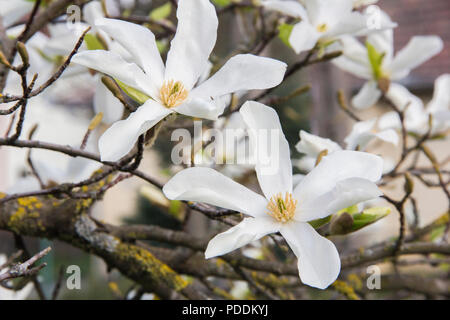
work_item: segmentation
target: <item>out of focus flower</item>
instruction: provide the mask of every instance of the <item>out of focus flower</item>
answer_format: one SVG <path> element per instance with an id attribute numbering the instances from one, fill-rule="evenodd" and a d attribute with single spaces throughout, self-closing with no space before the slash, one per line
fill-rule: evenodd
<path id="1" fill-rule="evenodd" d="M 444 133 L 450 128 L 450 74 L 443 74 L 435 80 L 433 98 L 425 108 L 421 99 L 415 96 L 404 87 L 393 83 L 386 97 L 400 110 L 405 110 L 405 116 L 404 123 L 407 131 L 419 135 L 425 134 L 429 129 L 429 118 L 432 117 L 432 123 L 431 134 L 434 135 Z M 401 122 L 397 112 L 389 112 L 380 117 L 379 126 L 386 129 L 391 128 L 401 130 Z"/>
<path id="2" fill-rule="evenodd" d="M 313 135 L 302 130 L 300 132 L 300 140 L 296 146 L 297 151 L 305 155 L 295 163 L 299 169 L 308 172 L 314 168 L 320 154 L 325 151 L 330 154 L 336 151 L 343 150 L 341 146 L 332 140 Z M 377 139 L 396 145 L 398 144 L 398 135 L 394 129 L 376 130 L 375 127 L 376 120 L 363 121 L 355 123 L 351 132 L 345 139 L 347 150 L 355 150 L 364 151 L 369 143 L 373 140 Z"/>
<path id="3" fill-rule="evenodd" d="M 417 67 L 439 53 L 443 48 L 443 43 L 440 37 L 436 36 L 415 36 L 411 38 L 407 45 L 394 56 L 393 39 L 393 30 L 386 30 L 370 34 L 367 38 L 366 45 L 361 44 L 356 38 L 348 36 L 341 38 L 343 55 L 331 61 L 340 68 L 356 76 L 367 80 L 357 95 L 353 97 L 352 103 L 355 108 L 362 109 L 367 108 L 377 103 L 383 92 L 388 92 L 391 82 L 400 80 L 408 76 L 411 70 Z M 385 13 L 380 11 L 382 21 L 389 22 L 391 18 Z"/>
<path id="4" fill-rule="evenodd" d="M 318 43 L 326 46 L 344 35 L 351 35 L 364 33 L 368 32 L 368 28 L 367 17 L 362 13 L 357 11 L 353 11 L 354 0 L 343 0 L 339 1 L 333 0 L 301 0 L 302 4 L 297 1 L 266 0 L 261 3 L 265 8 L 275 10 L 292 17 L 301 19 L 301 21 L 294 25 L 289 37 L 289 42 L 296 53 L 309 50 L 315 47 Z M 391 23 L 381 28 L 387 27 L 391 28 L 396 25 Z"/>
<path id="5" fill-rule="evenodd" d="M 239 110 L 250 131 L 250 143 L 257 155 L 269 145 L 270 137 L 261 138 L 260 131 L 278 132 L 278 150 L 272 150 L 274 142 L 270 143 L 271 152 L 263 157 L 257 157 L 255 169 L 263 197 L 212 169 L 199 167 L 186 169 L 178 173 L 164 186 L 163 191 L 169 199 L 177 200 L 198 201 L 238 211 L 250 216 L 234 227 L 218 235 L 211 240 L 205 253 L 206 259 L 222 255 L 237 249 L 268 234 L 280 232 L 286 240 L 298 259 L 299 276 L 304 284 L 323 289 L 329 286 L 338 276 L 340 269 L 339 255 L 333 243 L 318 234 L 308 221 L 323 218 L 340 210 L 363 201 L 379 197 L 382 193 L 375 184 L 381 176 L 383 162 L 380 157 L 366 153 L 353 151 L 337 151 L 323 158 L 319 165 L 315 168 L 293 189 L 293 184 L 289 145 L 282 131 L 278 116 L 273 109 L 256 102 L 248 102 Z M 267 171 L 266 162 L 279 164 L 271 171 Z"/>
<path id="6" fill-rule="evenodd" d="M 18 21 L 33 9 L 34 3 L 33 1 L 25 0 L 13 0 L 15 1 L 7 0 L 0 0 L 0 15 L 2 18 L 3 26 L 7 27 L 11 26 Z"/>
<path id="7" fill-rule="evenodd" d="M 196 87 L 198 80 L 208 65 L 208 58 L 215 44 L 217 35 L 218 19 L 214 6 L 207 0 L 180 0 L 177 8 L 178 27 L 169 52 L 165 67 L 156 45 L 154 34 L 147 28 L 132 23 L 111 19 L 97 19 L 96 26 L 107 33 L 129 50 L 134 59 L 134 63 L 128 63 L 117 53 L 101 50 L 93 50 L 77 54 L 73 61 L 111 76 L 135 92 L 139 92 L 141 106 L 125 120 L 115 122 L 104 134 L 98 143 L 102 160 L 115 161 L 127 154 L 133 147 L 138 137 L 171 113 L 178 113 L 194 117 L 216 120 L 224 109 L 215 103 L 215 98 L 241 90 L 264 89 L 274 87 L 282 81 L 286 68 L 286 64 L 276 60 L 247 54 L 235 55 L 213 76 Z"/>

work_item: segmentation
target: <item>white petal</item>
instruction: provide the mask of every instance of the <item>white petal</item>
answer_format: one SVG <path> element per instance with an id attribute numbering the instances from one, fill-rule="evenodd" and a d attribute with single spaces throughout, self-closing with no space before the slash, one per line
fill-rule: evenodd
<path id="1" fill-rule="evenodd" d="M 399 139 L 399 137 L 396 131 L 392 129 L 388 129 L 388 130 L 381 131 L 375 134 L 376 137 L 381 140 L 394 145 L 398 145 Z"/>
<path id="2" fill-rule="evenodd" d="M 135 63 L 128 63 L 120 56 L 116 53 L 103 50 L 90 50 L 76 54 L 72 59 L 73 62 L 98 71 L 108 75 L 119 80 L 127 85 L 132 87 L 152 96 L 155 96 L 155 92 L 153 87 L 151 84 L 151 80 Z"/>
<path id="3" fill-rule="evenodd" d="M 212 239 L 211 239 L 205 252 L 205 258 L 207 259 L 223 255 L 240 248 L 269 234 L 278 232 L 280 225 L 276 221 L 276 220 L 267 215 L 267 217 L 249 218 L 245 218 L 242 222 L 226 231 L 217 235 Z"/>
<path id="4" fill-rule="evenodd" d="M 378 87 L 377 83 L 374 81 L 367 81 L 358 93 L 357 95 L 352 98 L 352 104 L 355 108 L 360 109 L 365 109 L 370 107 L 377 103 L 382 94 Z"/>
<path id="5" fill-rule="evenodd" d="M 338 1 L 320 0 L 303 0 L 309 17 L 312 24 L 316 26 L 320 24 L 334 25 L 339 23 L 343 17 L 347 16 L 353 9 L 353 0 L 342 0 Z"/>
<path id="6" fill-rule="evenodd" d="M 300 213 L 295 215 L 295 219 L 301 221 L 307 221 L 326 216 L 326 212 L 314 212 L 315 208 L 320 201 L 316 200 L 327 194 L 329 195 L 337 185 L 341 181 L 352 178 L 360 178 L 375 182 L 381 178 L 383 167 L 383 160 L 378 156 L 364 152 L 350 151 L 336 151 L 329 155 L 322 158 L 321 162 L 306 176 L 294 190 L 294 196 L 298 201 L 297 211 Z M 329 203 L 325 203 L 320 207 L 328 206 Z"/>
<path id="7" fill-rule="evenodd" d="M 383 59 L 383 65 L 389 65 L 392 60 L 394 52 L 393 31 L 391 28 L 390 30 L 386 30 L 377 32 L 373 32 L 368 35 L 367 40 L 380 54 L 384 53 L 385 55 Z M 378 14 L 380 19 L 381 19 L 380 24 L 388 24 L 392 23 L 390 18 L 384 11 L 380 10 Z"/>
<path id="8" fill-rule="evenodd" d="M 326 37 L 332 39 L 339 36 L 344 35 L 352 35 L 358 33 L 362 33 L 366 32 L 367 28 L 367 20 L 365 16 L 359 12 L 347 12 L 345 15 L 341 16 L 339 20 L 335 24 L 330 26 L 330 30 L 326 32 Z"/>
<path id="9" fill-rule="evenodd" d="M 95 21 L 98 19 L 104 18 L 104 13 L 102 8 L 102 4 L 100 2 L 94 1 L 95 2 L 90 2 L 86 4 L 83 8 L 83 19 L 92 27 L 96 26 L 95 25 Z"/>
<path id="10" fill-rule="evenodd" d="M 302 18 L 302 20 L 307 20 L 307 13 L 305 9 L 299 2 L 295 1 L 288 0 L 282 1 L 276 1 L 268 0 L 262 2 L 261 5 L 267 9 L 272 10 L 278 11 L 286 15 L 297 18 Z"/>
<path id="11" fill-rule="evenodd" d="M 225 105 L 216 104 L 214 100 L 209 100 L 197 98 L 193 98 L 179 106 L 171 109 L 184 115 L 194 117 L 205 119 L 213 120 L 217 120 L 219 115 L 223 113 Z"/>
<path id="12" fill-rule="evenodd" d="M 367 121 L 362 121 L 355 123 L 350 134 L 344 139 L 347 145 L 347 150 L 355 150 L 358 145 L 362 151 L 365 145 L 372 139 L 374 135 L 373 136 L 372 130 L 375 124 L 376 120 L 372 119 Z"/>
<path id="13" fill-rule="evenodd" d="M 328 150 L 328 154 L 337 150 L 343 149 L 335 142 L 329 139 L 320 137 L 306 132 L 302 130 L 300 132 L 300 141 L 297 143 L 296 148 L 298 152 L 303 153 L 307 155 L 315 158 L 324 150 Z"/>
<path id="14" fill-rule="evenodd" d="M 267 200 L 263 197 L 220 173 L 210 168 L 202 167 L 195 167 L 182 170 L 169 180 L 164 186 L 163 191 L 168 199 L 175 200 L 197 201 L 244 213 L 251 216 L 265 216 L 266 212 Z"/>
<path id="15" fill-rule="evenodd" d="M 378 123 L 378 127 L 382 130 L 393 129 L 397 129 L 397 130 L 401 128 L 401 124 L 400 119 L 397 113 L 393 111 L 384 114 L 380 117 Z"/>
<path id="16" fill-rule="evenodd" d="M 448 111 L 450 108 L 450 74 L 445 74 L 440 76 L 435 80 L 433 98 L 429 103 L 427 107 L 427 111 L 433 113 L 439 111 Z"/>
<path id="17" fill-rule="evenodd" d="M 149 99 L 126 119 L 116 122 L 103 134 L 99 140 L 99 148 L 102 161 L 117 161 L 130 152 L 139 136 L 144 133 L 159 122 L 162 119 L 172 112 L 171 110 L 162 106 L 158 103 L 150 99 Z"/>
<path id="18" fill-rule="evenodd" d="M 32 10 L 34 3 L 29 1 L 23 0 L 17 0 L 13 1 L 10 0 L 6 1 L 1 1 L 0 10 L 0 14 L 3 19 L 3 25 L 6 27 L 12 25 Z"/>
<path id="19" fill-rule="evenodd" d="M 164 74 L 164 65 L 157 47 L 154 34 L 147 28 L 134 23 L 132 23 L 120 20 L 103 18 L 96 20 L 96 26 L 107 33 L 125 48 L 130 53 L 137 65 L 141 67 L 150 78 L 154 84 L 158 87 L 162 85 Z"/>
<path id="20" fill-rule="evenodd" d="M 361 202 L 373 199 L 379 197 L 383 194 L 374 182 L 361 178 L 349 178 L 338 182 L 337 182 L 335 187 L 330 191 L 313 200 L 306 202 L 299 207 L 296 213 L 295 220 L 305 222 L 326 217 L 339 211 Z"/>
<path id="21" fill-rule="evenodd" d="M 298 160 L 294 163 L 297 168 L 303 172 L 310 172 L 315 166 L 316 161 L 317 163 L 317 157 L 305 156 L 304 156 Z M 294 185 L 298 185 L 296 184 L 294 183 Z"/>
<path id="22" fill-rule="evenodd" d="M 289 38 L 289 42 L 293 49 L 298 54 L 304 51 L 311 50 L 315 45 L 321 36 L 321 34 L 317 31 L 315 27 L 307 21 L 302 21 L 294 25 Z"/>
<path id="23" fill-rule="evenodd" d="M 335 246 L 331 241 L 319 235 L 309 223 L 293 222 L 283 227 L 280 231 L 283 236 L 298 259 L 298 266 L 300 279 L 304 284 L 321 289 L 325 289 L 336 280 L 339 274 L 341 265 L 339 255 Z"/>
<path id="24" fill-rule="evenodd" d="M 257 102 L 252 101 L 248 101 L 241 107 L 240 112 L 249 130 L 250 146 L 255 153 L 256 161 L 256 166 L 255 168 L 260 186 L 267 199 L 279 193 L 292 192 L 292 167 L 290 155 L 289 145 L 283 133 L 281 125 L 277 114 L 274 109 Z"/>
<path id="25" fill-rule="evenodd" d="M 218 20 L 214 6 L 207 0 L 197 0 L 195 1 L 180 1 L 177 8 L 178 27 L 174 38 L 171 43 L 171 47 L 167 57 L 165 79 L 170 80 L 181 81 L 188 90 L 192 88 L 206 68 L 208 63 L 208 58 L 215 45 L 217 36 Z"/>
<path id="26" fill-rule="evenodd" d="M 294 187 L 298 185 L 300 182 L 305 176 L 304 174 L 294 174 L 293 177 L 293 185 Z"/>
<path id="27" fill-rule="evenodd" d="M 372 72 L 368 58 L 366 49 L 356 38 L 349 36 L 342 36 L 339 41 L 341 44 L 341 49 L 343 53 L 340 57 L 332 60 L 332 63 L 339 68 L 356 76 L 365 79 L 372 79 Z"/>
<path id="28" fill-rule="evenodd" d="M 408 105 L 408 108 L 414 107 L 418 107 L 423 108 L 423 102 L 419 98 L 408 91 L 408 89 L 401 85 L 396 83 L 392 83 L 389 88 L 388 92 L 386 93 L 386 97 L 400 110 L 404 110 Z"/>
<path id="29" fill-rule="evenodd" d="M 109 124 L 117 121 L 122 119 L 124 108 L 122 104 L 106 87 L 99 79 L 97 81 L 93 104 L 96 113 L 102 112 L 103 114 L 102 122 Z"/>
<path id="30" fill-rule="evenodd" d="M 192 96 L 206 98 L 213 97 L 217 97 L 243 90 L 266 89 L 274 87 L 281 83 L 287 67 L 285 63 L 274 59 L 247 54 L 242 54 L 231 57 L 220 70 L 207 80 L 192 91 Z"/>
<path id="31" fill-rule="evenodd" d="M 441 38 L 437 36 L 414 36 L 403 49 L 399 51 L 393 60 L 389 70 L 392 72 L 392 79 L 398 80 L 407 76 L 411 70 L 425 62 L 443 50 L 443 42 Z"/>

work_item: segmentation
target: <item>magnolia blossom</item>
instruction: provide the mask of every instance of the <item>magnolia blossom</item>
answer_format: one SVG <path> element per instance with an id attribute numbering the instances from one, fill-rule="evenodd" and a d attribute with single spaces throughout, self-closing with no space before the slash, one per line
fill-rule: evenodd
<path id="1" fill-rule="evenodd" d="M 421 99 L 415 96 L 404 87 L 393 83 L 386 97 L 400 110 L 405 110 L 405 117 L 404 121 L 407 131 L 421 135 L 425 134 L 429 129 L 429 117 L 432 116 L 432 123 L 431 134 L 437 134 L 445 132 L 450 128 L 450 74 L 443 74 L 435 80 L 433 98 L 425 108 Z M 401 129 L 401 123 L 397 112 L 388 112 L 381 117 L 379 123 L 380 127 L 387 128 Z"/>
<path id="2" fill-rule="evenodd" d="M 33 288 L 33 285 L 30 281 L 25 287 L 17 291 L 12 290 L 4 288 L 5 287 L 0 286 L 0 301 L 3 300 L 25 300 L 30 294 Z M 7 262 L 7 258 L 5 254 L 0 254 L 0 266 L 1 266 Z M 5 269 L 0 269 L 0 274 L 2 274 L 8 270 Z"/>
<path id="3" fill-rule="evenodd" d="M 325 45 L 334 41 L 343 35 L 355 34 L 367 31 L 367 19 L 364 14 L 353 10 L 354 0 L 302 0 L 303 5 L 296 1 L 265 0 L 261 4 L 266 8 L 275 10 L 292 17 L 302 19 L 299 23 L 295 24 L 289 37 L 289 42 L 296 53 L 312 49 L 318 42 Z M 396 25 L 392 24 L 386 27 L 392 27 Z"/>
<path id="4" fill-rule="evenodd" d="M 341 146 L 332 140 L 314 135 L 301 130 L 300 133 L 300 140 L 296 146 L 297 151 L 305 155 L 301 159 L 297 161 L 297 167 L 302 170 L 309 172 L 313 169 L 320 154 L 324 151 L 330 154 L 336 151 L 343 150 Z M 379 131 L 375 129 L 376 119 L 371 120 L 356 122 L 350 134 L 345 139 L 347 150 L 357 150 L 364 151 L 371 140 L 377 139 L 396 145 L 398 144 L 398 135 L 395 130 L 389 128 L 384 130 Z"/>
<path id="5" fill-rule="evenodd" d="M 439 53 L 443 48 L 443 41 L 437 36 L 415 36 L 411 38 L 407 45 L 394 56 L 393 39 L 393 30 L 386 30 L 370 34 L 367 38 L 366 47 L 353 37 L 347 36 L 341 38 L 341 42 L 343 55 L 331 61 L 338 67 L 356 76 L 368 80 L 356 96 L 352 100 L 353 106 L 360 109 L 367 108 L 373 105 L 378 101 L 382 94 L 379 84 L 389 85 L 390 81 L 398 81 L 408 76 L 411 70 L 417 67 Z M 381 19 L 386 22 L 391 20 L 384 12 L 380 11 Z M 381 88 L 387 91 L 386 88 Z"/>
<path id="6" fill-rule="evenodd" d="M 163 191 L 168 198 L 176 200 L 198 201 L 241 212 L 249 216 L 240 223 L 227 231 L 216 236 L 209 242 L 205 255 L 207 259 L 222 255 L 237 249 L 268 234 L 280 232 L 298 258 L 299 275 L 304 284 L 323 289 L 330 285 L 338 276 L 340 269 L 340 258 L 335 246 L 331 241 L 319 235 L 308 222 L 325 217 L 338 211 L 360 202 L 378 197 L 382 194 L 375 183 L 381 176 L 383 162 L 380 157 L 366 153 L 353 151 L 337 151 L 323 158 L 319 165 L 305 177 L 293 188 L 292 170 L 289 145 L 282 131 L 280 122 L 275 110 L 259 103 L 250 101 L 244 104 L 240 112 L 249 129 L 250 144 L 258 155 L 255 168 L 260 187 L 264 196 L 256 193 L 214 170 L 209 168 L 199 167 L 188 168 L 178 173 L 164 186 Z M 267 162 L 279 164 L 273 172 L 265 170 Z M 262 158 L 260 154 L 262 150 L 266 150 L 270 141 L 271 151 Z M 276 133 L 277 140 L 268 137 L 268 132 Z M 273 150 L 274 145 L 279 149 Z"/>
<path id="7" fill-rule="evenodd" d="M 170 48 L 165 67 L 158 51 L 153 33 L 149 29 L 132 23 L 111 19 L 98 19 L 95 26 L 107 33 L 129 50 L 134 59 L 134 63 L 127 63 L 118 53 L 101 50 L 94 50 L 77 54 L 73 61 L 109 75 L 117 80 L 139 92 L 145 97 L 142 105 L 125 120 L 115 122 L 104 134 L 98 143 L 102 160 L 115 161 L 127 154 L 132 149 L 137 138 L 170 114 L 175 112 L 189 116 L 216 120 L 224 108 L 215 104 L 215 98 L 240 90 L 264 89 L 276 86 L 282 81 L 286 68 L 286 64 L 276 60 L 248 54 L 233 56 L 216 74 L 196 87 L 198 80 L 208 66 L 208 58 L 215 44 L 217 35 L 218 19 L 214 6 L 207 0 L 180 0 L 177 8 L 178 27 Z"/>

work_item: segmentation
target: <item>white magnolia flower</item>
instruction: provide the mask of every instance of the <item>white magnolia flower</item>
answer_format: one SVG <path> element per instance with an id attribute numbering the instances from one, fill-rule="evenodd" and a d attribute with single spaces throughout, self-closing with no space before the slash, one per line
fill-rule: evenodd
<path id="1" fill-rule="evenodd" d="M 319 154 L 325 150 L 330 154 L 336 151 L 342 150 L 341 146 L 332 140 L 314 135 L 301 130 L 300 133 L 300 140 L 296 146 L 297 151 L 305 155 L 297 161 L 297 167 L 301 170 L 308 172 L 314 168 Z M 379 130 L 380 131 L 374 129 L 376 122 L 375 118 L 367 121 L 362 121 L 355 123 L 350 134 L 345 139 L 347 150 L 357 150 L 364 151 L 371 140 L 377 139 L 396 145 L 398 144 L 398 135 L 395 130 L 391 129 Z"/>
<path id="2" fill-rule="evenodd" d="M 421 135 L 425 134 L 429 128 L 429 116 L 432 115 L 432 125 L 431 134 L 437 134 L 446 132 L 450 127 L 450 74 L 443 74 L 435 80 L 433 98 L 425 108 L 421 99 L 415 96 L 404 87 L 400 85 L 392 84 L 386 96 L 398 109 L 403 110 L 407 107 L 404 120 L 407 131 Z M 401 130 L 401 123 L 397 112 L 389 112 L 381 116 L 379 126 L 385 128 L 391 128 Z"/>
<path id="3" fill-rule="evenodd" d="M 214 6 L 207 0 L 180 0 L 177 8 L 178 28 L 170 48 L 165 66 L 158 51 L 153 33 L 149 29 L 135 24 L 113 19 L 100 19 L 96 21 L 96 26 L 109 34 L 132 54 L 135 63 L 128 63 L 117 53 L 100 50 L 94 50 L 77 54 L 73 61 L 104 73 L 141 92 L 149 97 L 144 104 L 126 119 L 113 124 L 100 139 L 99 147 L 102 160 L 115 161 L 127 154 L 132 148 L 137 138 L 170 114 L 175 112 L 190 116 L 216 120 L 224 109 L 216 105 L 214 99 L 239 90 L 264 89 L 276 86 L 281 82 L 286 69 L 286 64 L 276 60 L 247 54 L 232 57 L 214 76 L 197 86 L 198 80 L 208 66 L 208 58 L 216 42 L 218 21 Z"/>
<path id="4" fill-rule="evenodd" d="M 376 119 L 371 119 L 373 120 L 362 121 L 355 123 L 350 134 L 344 140 L 346 144 L 346 149 L 351 150 L 359 150 L 364 151 L 369 143 L 374 139 L 378 139 L 397 146 L 399 139 L 398 135 L 396 131 L 392 129 L 379 130 L 379 131 L 375 129 Z"/>
<path id="5" fill-rule="evenodd" d="M 367 38 L 366 47 L 353 37 L 348 36 L 341 38 L 343 55 L 331 61 L 341 69 L 367 81 L 356 96 L 352 98 L 352 103 L 355 108 L 363 109 L 372 106 L 378 101 L 382 94 L 378 85 L 380 80 L 387 82 L 400 80 L 408 76 L 411 70 L 417 67 L 439 53 L 443 48 L 443 41 L 437 36 L 415 36 L 411 38 L 407 45 L 394 56 L 393 39 L 393 30 L 387 30 L 370 34 Z M 380 11 L 382 21 L 391 21 L 385 12 Z M 381 62 L 374 61 L 381 58 Z"/>
<path id="6" fill-rule="evenodd" d="M 318 43 L 326 44 L 334 41 L 343 35 L 359 34 L 362 32 L 367 32 L 367 17 L 363 14 L 353 10 L 354 0 L 302 0 L 303 5 L 294 0 L 290 1 L 266 0 L 261 3 L 266 8 L 275 10 L 292 17 L 302 19 L 293 28 L 289 38 L 289 42 L 296 53 L 312 49 Z M 386 27 L 395 27 L 394 23 Z"/>
<path id="7" fill-rule="evenodd" d="M 375 183 L 381 176 L 383 162 L 380 157 L 362 152 L 350 151 L 337 151 L 323 158 L 319 165 L 313 170 L 293 189 L 293 181 L 289 145 L 282 131 L 280 121 L 274 109 L 256 102 L 246 102 L 240 111 L 249 129 L 250 144 L 258 154 L 268 146 L 273 137 L 269 138 L 268 132 L 277 133 L 278 150 L 273 150 L 263 157 L 258 157 L 255 169 L 263 197 L 210 168 L 197 167 L 186 169 L 178 173 L 164 186 L 163 191 L 169 199 L 197 201 L 241 212 L 249 216 L 237 225 L 213 238 L 210 242 L 205 253 L 207 259 L 222 255 L 237 249 L 268 234 L 280 232 L 298 258 L 299 275 L 304 284 L 323 289 L 330 285 L 338 276 L 340 269 L 340 258 L 335 246 L 332 242 L 318 234 L 308 221 L 325 217 L 357 203 L 377 197 L 382 194 Z M 279 164 L 273 172 L 268 172 L 264 160 L 268 156 L 267 162 Z"/>
<path id="8" fill-rule="evenodd" d="M 33 285 L 30 281 L 25 287 L 20 290 L 16 291 L 7 289 L 1 286 L 0 287 L 0 301 L 3 300 L 25 300 L 30 294 L 33 289 Z M 0 254 L 0 266 L 1 266 L 7 262 L 7 258 L 5 254 Z M 6 269 L 0 269 L 0 274 L 7 271 Z"/>

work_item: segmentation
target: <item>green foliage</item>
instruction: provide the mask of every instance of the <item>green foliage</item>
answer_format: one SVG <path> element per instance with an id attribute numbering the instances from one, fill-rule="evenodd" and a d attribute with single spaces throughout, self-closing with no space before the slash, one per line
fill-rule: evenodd
<path id="1" fill-rule="evenodd" d="M 231 0 L 212 0 L 212 2 L 216 5 L 220 7 L 225 7 L 229 5 L 230 3 L 231 5 Z"/>
<path id="2" fill-rule="evenodd" d="M 115 80 L 121 89 L 130 97 L 137 102 L 141 104 L 145 104 L 144 103 L 151 98 L 144 93 L 140 91 L 125 84 L 119 80 L 117 79 L 115 79 Z"/>
<path id="3" fill-rule="evenodd" d="M 326 224 L 330 222 L 332 215 L 330 215 L 324 218 L 313 220 L 308 222 L 313 228 L 317 229 Z"/>
<path id="4" fill-rule="evenodd" d="M 291 47 L 290 43 L 289 42 L 289 38 L 291 34 L 292 30 L 294 26 L 290 24 L 284 24 L 286 23 L 282 24 L 278 27 L 279 32 L 278 36 L 286 46 Z"/>
<path id="5" fill-rule="evenodd" d="M 172 10 L 172 6 L 170 2 L 167 2 L 167 3 L 159 7 L 158 7 L 151 11 L 150 15 L 150 19 L 155 21 L 159 21 L 165 19 L 170 15 Z"/>
<path id="6" fill-rule="evenodd" d="M 352 215 L 354 221 L 353 224 L 352 228 L 352 232 L 354 232 L 374 223 L 388 215 L 391 211 L 391 209 L 387 207 L 373 207 L 375 208 L 370 208 L 365 210 L 361 213 L 357 213 Z"/>
<path id="7" fill-rule="evenodd" d="M 103 50 L 105 49 L 102 44 L 96 36 L 88 33 L 89 34 L 86 34 L 84 39 L 88 50 Z"/>

